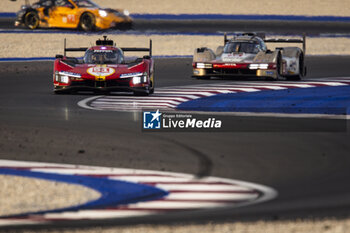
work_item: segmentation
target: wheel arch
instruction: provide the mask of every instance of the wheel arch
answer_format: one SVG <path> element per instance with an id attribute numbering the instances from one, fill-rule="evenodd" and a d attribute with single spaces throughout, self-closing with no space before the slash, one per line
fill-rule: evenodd
<path id="1" fill-rule="evenodd" d="M 25 16 L 26 16 L 28 12 L 34 12 L 38 14 L 39 16 L 39 12 L 35 9 L 31 7 L 26 9 L 25 9 L 23 14 L 21 18 L 21 22 L 24 23 L 25 21 Z"/>
<path id="2" fill-rule="evenodd" d="M 78 16 L 79 20 L 77 24 L 77 27 L 81 29 L 82 29 L 81 26 L 81 21 L 83 16 L 88 14 L 92 16 L 95 22 L 95 25 L 92 27 L 96 28 L 96 18 L 97 18 L 95 14 L 92 11 L 88 10 L 84 9 L 86 10 L 81 11 L 79 16 L 79 18 Z"/>
<path id="3" fill-rule="evenodd" d="M 202 47 L 200 48 L 196 48 L 194 52 L 193 58 L 193 62 L 208 62 L 214 60 L 215 60 L 216 56 L 212 49 L 206 47 Z"/>

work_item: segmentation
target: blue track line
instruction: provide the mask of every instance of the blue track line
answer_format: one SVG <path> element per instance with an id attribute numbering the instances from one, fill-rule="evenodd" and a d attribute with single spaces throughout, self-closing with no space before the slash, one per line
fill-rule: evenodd
<path id="1" fill-rule="evenodd" d="M 316 16 L 294 15 L 240 15 L 218 14 L 131 14 L 130 16 L 135 19 L 148 20 L 253 20 L 276 21 L 304 21 L 327 22 L 350 22 L 350 17 L 342 16 Z M 16 13 L 9 12 L 0 13 L 0 18 L 12 18 L 16 17 Z"/>
<path id="2" fill-rule="evenodd" d="M 282 21 L 308 21 L 329 22 L 350 22 L 350 17 L 340 16 L 315 16 L 293 15 L 238 15 L 216 14 L 134 14 L 130 15 L 135 19 L 156 20 L 254 20 L 277 21 L 275 20 Z"/>
<path id="3" fill-rule="evenodd" d="M 25 61 L 23 62 L 32 61 L 53 61 L 56 59 L 52 57 L 36 57 L 22 58 L 18 57 L 20 58 L 0 58 L 0 62 L 21 62 Z"/>
<path id="4" fill-rule="evenodd" d="M 6 175 L 10 175 L 41 179 L 72 184 L 77 185 L 81 185 L 98 191 L 101 195 L 99 199 L 88 202 L 84 204 L 52 210 L 35 212 L 25 213 L 18 215 L 6 216 L 0 218 L 17 217 L 25 216 L 33 214 L 37 214 L 56 213 L 68 211 L 75 211 L 85 209 L 99 209 L 109 207 L 115 207 L 122 204 L 127 204 L 158 199 L 168 195 L 168 192 L 161 189 L 146 185 L 123 181 L 113 180 L 106 178 L 100 178 L 76 175 L 67 175 L 47 173 L 24 170 L 19 170 L 7 168 L 0 168 L 0 174 Z"/>
<path id="5" fill-rule="evenodd" d="M 3 12 L 1 13 L 0 14 L 0 18 L 15 18 L 16 17 L 16 13 L 10 12 Z"/>
<path id="6" fill-rule="evenodd" d="M 279 90 L 239 93 L 221 94 L 209 97 L 206 97 L 182 103 L 177 107 L 179 110 L 198 111 L 231 112 L 273 113 L 302 114 L 315 114 L 338 115 L 350 115 L 350 86 L 327 87 L 301 88 L 296 88 L 284 90 Z"/>
<path id="7" fill-rule="evenodd" d="M 87 35 L 91 36 L 100 35 L 135 35 L 152 36 L 156 35 L 163 36 L 172 36 L 176 35 L 189 36 L 223 36 L 226 32 L 214 32 L 210 33 L 198 32 L 172 32 L 150 31 L 137 31 L 129 30 L 131 31 L 109 30 L 93 32 L 86 33 L 81 31 L 64 29 L 40 29 L 36 30 L 22 29 L 0 29 L 0 34 L 68 34 Z M 319 35 L 308 35 L 307 38 L 350 38 L 350 33 L 334 33 L 336 34 L 328 33 L 323 33 Z M 272 33 L 268 36 L 295 36 L 295 34 L 283 33 Z M 230 36 L 234 35 L 234 33 L 229 33 L 226 35 Z"/>

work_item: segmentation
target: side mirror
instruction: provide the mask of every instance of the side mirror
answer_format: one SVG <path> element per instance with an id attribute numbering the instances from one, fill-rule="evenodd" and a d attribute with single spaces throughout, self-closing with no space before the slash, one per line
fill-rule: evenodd
<path id="1" fill-rule="evenodd" d="M 55 58 L 58 59 L 63 59 L 64 56 L 62 55 L 56 55 Z"/>
<path id="2" fill-rule="evenodd" d="M 151 57 L 147 55 L 143 56 L 143 59 L 151 59 Z"/>

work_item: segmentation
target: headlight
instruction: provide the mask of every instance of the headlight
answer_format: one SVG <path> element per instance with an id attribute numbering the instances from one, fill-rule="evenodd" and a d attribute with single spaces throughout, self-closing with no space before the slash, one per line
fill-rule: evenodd
<path id="1" fill-rule="evenodd" d="M 140 72 L 141 76 L 134 76 L 132 80 L 132 81 L 134 85 L 142 83 L 146 83 L 147 81 L 147 74 L 145 71 L 143 74 L 141 73 Z"/>
<path id="2" fill-rule="evenodd" d="M 196 66 L 198 68 L 212 68 L 212 64 L 206 63 L 197 63 Z"/>
<path id="3" fill-rule="evenodd" d="M 142 82 L 145 83 L 147 82 L 147 73 L 144 73 L 143 77 L 142 75 Z"/>
<path id="4" fill-rule="evenodd" d="M 125 10 L 123 11 L 124 15 L 129 16 L 130 14 L 128 10 Z"/>
<path id="5" fill-rule="evenodd" d="M 265 63 L 261 64 L 251 64 L 249 65 L 249 69 L 268 69 L 268 64 L 263 64 Z"/>
<path id="6" fill-rule="evenodd" d="M 262 69 L 267 69 L 268 68 L 268 64 L 260 64 L 259 68 Z"/>
<path id="7" fill-rule="evenodd" d="M 135 84 L 140 84 L 141 82 L 141 76 L 136 76 L 138 77 L 133 77 L 132 81 L 134 85 Z"/>
<path id="8" fill-rule="evenodd" d="M 69 82 L 69 77 L 65 75 L 60 75 L 57 73 L 56 72 L 55 79 L 56 82 L 68 84 Z"/>
<path id="9" fill-rule="evenodd" d="M 104 10 L 99 10 L 99 15 L 102 17 L 106 17 L 108 13 Z"/>
<path id="10" fill-rule="evenodd" d="M 64 71 L 60 71 L 62 72 L 58 72 L 58 74 L 64 76 L 65 75 L 66 76 L 78 78 L 81 78 L 81 74 L 70 72 Z"/>
<path id="11" fill-rule="evenodd" d="M 148 78 L 147 72 L 142 73 L 140 72 L 136 72 L 138 73 L 133 73 L 121 74 L 120 77 L 121 79 L 126 78 L 132 78 L 132 83 L 135 84 L 146 83 L 147 81 L 147 76 Z"/>
<path id="12" fill-rule="evenodd" d="M 69 72 L 63 71 L 59 72 L 56 72 L 55 77 L 55 81 L 58 82 L 68 84 L 70 81 L 70 79 L 75 80 L 82 80 L 81 77 L 81 75 L 76 73 Z"/>
<path id="13" fill-rule="evenodd" d="M 144 74 L 140 72 L 136 72 L 138 73 L 130 73 L 122 74 L 121 73 L 120 78 L 128 78 L 136 76 L 141 76 Z"/>
<path id="14" fill-rule="evenodd" d="M 61 78 L 60 82 L 68 84 L 69 82 L 69 77 L 67 76 L 61 76 Z"/>

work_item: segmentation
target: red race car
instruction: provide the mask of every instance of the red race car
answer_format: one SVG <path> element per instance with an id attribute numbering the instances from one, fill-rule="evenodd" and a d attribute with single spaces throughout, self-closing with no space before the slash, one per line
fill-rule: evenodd
<path id="1" fill-rule="evenodd" d="M 115 92 L 113 91 L 132 92 L 136 95 L 148 95 L 154 93 L 154 62 L 152 58 L 152 43 L 151 39 L 149 48 L 122 48 L 116 47 L 115 43 L 104 36 L 103 40 L 97 40 L 95 46 L 88 48 L 66 48 L 66 40 L 64 47 L 64 55 L 56 55 L 56 59 L 54 63 L 54 72 L 53 76 L 54 90 L 55 94 L 68 93 L 82 91 Z M 124 53 L 129 51 L 136 52 L 140 52 L 144 51 L 149 52 L 149 55 L 127 61 L 127 57 L 124 57 Z M 80 58 L 66 56 L 66 52 L 77 52 L 85 51 L 84 57 Z"/>

